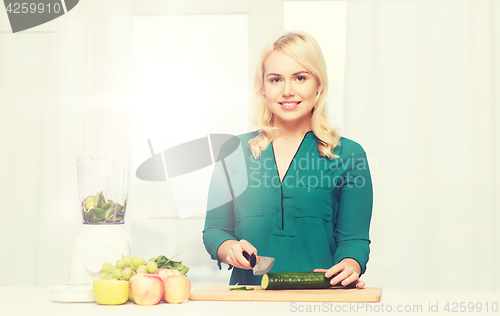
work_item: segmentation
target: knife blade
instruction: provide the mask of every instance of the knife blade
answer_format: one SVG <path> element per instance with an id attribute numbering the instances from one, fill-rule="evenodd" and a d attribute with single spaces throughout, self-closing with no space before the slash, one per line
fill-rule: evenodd
<path id="1" fill-rule="evenodd" d="M 261 256 L 258 258 L 260 258 L 258 263 L 256 263 L 256 258 L 255 254 L 250 255 L 245 251 L 243 251 L 243 256 L 249 261 L 251 266 L 253 269 L 253 274 L 256 275 L 262 275 L 268 272 L 272 267 L 274 263 L 275 259 L 276 258 L 266 257 Z"/>

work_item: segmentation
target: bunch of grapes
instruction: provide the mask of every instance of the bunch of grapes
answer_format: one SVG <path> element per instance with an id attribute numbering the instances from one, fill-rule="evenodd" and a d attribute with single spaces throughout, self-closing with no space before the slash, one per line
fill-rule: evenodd
<path id="1" fill-rule="evenodd" d="M 134 275 L 138 273 L 149 273 L 153 274 L 159 269 L 155 261 L 157 259 L 151 258 L 146 264 L 144 258 L 139 257 L 135 256 L 134 257 L 126 256 L 122 255 L 122 259 L 117 261 L 115 265 L 111 263 L 107 262 L 103 264 L 100 279 L 107 279 L 128 280 Z"/>

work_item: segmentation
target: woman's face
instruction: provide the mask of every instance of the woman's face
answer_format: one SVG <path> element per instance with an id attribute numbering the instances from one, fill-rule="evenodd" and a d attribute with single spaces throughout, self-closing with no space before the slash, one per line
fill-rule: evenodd
<path id="1" fill-rule="evenodd" d="M 268 107 L 274 115 L 275 124 L 286 123 L 292 123 L 298 126 L 302 124 L 310 124 L 311 112 L 314 106 L 316 96 L 319 91 L 318 84 L 313 74 L 308 71 L 292 58 L 280 51 L 275 51 L 264 61 L 264 73 L 262 94 L 266 99 Z"/>

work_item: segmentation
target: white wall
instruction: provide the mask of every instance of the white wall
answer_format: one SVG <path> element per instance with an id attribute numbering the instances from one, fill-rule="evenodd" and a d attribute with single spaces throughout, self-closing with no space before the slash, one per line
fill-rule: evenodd
<path id="1" fill-rule="evenodd" d="M 498 114 L 498 62 L 491 63 L 499 47 L 500 24 L 494 20 L 500 7 L 489 1 L 350 1 L 351 13 L 347 10 L 346 1 L 218 0 L 106 0 L 84 0 L 65 16 L 20 34 L 12 34 L 5 10 L 0 11 L 0 271 L 13 271 L 0 274 L 0 286 L 44 286 L 67 283 L 70 246 L 80 228 L 75 159 L 79 155 L 132 155 L 133 165 L 126 225 L 135 242 L 137 254 L 148 257 L 181 253 L 179 258 L 194 268 L 191 273 L 196 282 L 226 283 L 228 271 L 218 271 L 203 247 L 201 239 L 202 216 L 184 220 L 174 219 L 179 214 L 168 182 L 146 182 L 135 178 L 135 167 L 150 155 L 146 139 L 151 139 L 156 152 L 167 148 L 164 123 L 175 113 L 191 117 L 206 129 L 230 130 L 236 133 L 252 130 L 247 114 L 246 104 L 256 61 L 263 46 L 283 30 L 305 30 L 317 38 L 327 60 L 331 86 L 328 99 L 331 121 L 364 146 L 370 159 L 375 187 L 375 204 L 371 230 L 372 252 L 365 279 L 372 285 L 392 289 L 423 290 L 498 290 L 498 283 L 489 275 L 499 275 L 492 268 L 498 265 L 499 219 L 495 214 L 500 200 L 495 193 L 498 186 Z M 235 44 L 221 50 L 196 36 L 196 42 L 185 41 L 171 21 L 183 25 L 182 32 L 206 34 L 214 43 L 225 43 L 233 36 Z M 202 52 L 196 51 L 189 57 L 183 49 L 169 51 L 165 44 L 169 41 L 193 50 L 193 44 L 210 51 L 208 68 L 201 61 Z M 435 155 L 452 158 L 458 153 L 464 162 L 444 161 L 445 167 L 420 163 Z M 231 93 L 221 93 L 213 82 L 207 85 L 214 63 L 219 65 L 215 80 L 231 87 Z M 163 19 L 159 31 L 142 38 L 143 46 L 133 40 L 138 33 L 147 34 L 147 24 Z M 391 169 L 391 160 L 402 164 L 409 155 L 417 162 L 407 173 Z M 239 51 L 238 56 L 229 60 L 237 73 L 229 80 L 220 60 Z M 476 279 L 471 273 L 481 258 L 487 260 L 479 263 L 488 273 Z M 469 148 L 475 134 L 485 141 L 476 144 L 480 156 L 473 156 Z M 210 94 L 210 103 L 220 115 L 199 106 L 206 94 Z M 400 78 L 413 79 L 416 72 L 424 78 L 408 88 Z M 460 29 L 441 25 L 451 13 Z M 179 95 L 171 95 L 164 84 L 177 84 L 180 79 L 183 84 L 172 89 Z M 349 88 L 344 83 L 345 73 L 356 74 Z M 427 147 L 409 147 L 407 136 L 410 131 L 413 142 Z M 467 138 L 456 137 L 469 121 Z M 345 47 L 351 47 L 351 62 L 345 60 Z M 436 183 L 434 173 L 443 173 L 447 176 Z M 423 42 L 430 51 L 415 53 Z M 433 75 L 442 64 L 450 69 Z M 463 75 L 447 80 L 459 68 Z M 455 104 L 460 103 L 460 113 L 457 120 Z M 432 260 L 438 260 L 439 269 L 435 272 Z M 461 49 L 466 39 L 471 51 Z M 406 182 L 400 185 L 395 181 L 400 175 Z M 409 103 L 405 100 L 412 92 L 416 95 Z M 180 63 L 167 63 L 174 55 Z M 346 42 L 346 32 L 352 35 L 350 44 Z M 463 242 L 467 242 L 467 253 L 462 253 Z M 434 24 L 425 23 L 429 13 Z M 353 27 L 346 28 L 346 15 Z M 167 76 L 174 71 L 179 80 Z M 467 216 L 472 213 L 478 215 L 471 221 Z M 232 117 L 227 125 L 221 118 Z M 418 194 L 407 188 L 417 186 Z M 432 60 L 437 69 L 427 67 Z M 187 106 L 182 100 L 196 103 Z M 171 125 L 183 123 L 170 120 Z M 417 128 L 428 134 L 419 134 Z"/>

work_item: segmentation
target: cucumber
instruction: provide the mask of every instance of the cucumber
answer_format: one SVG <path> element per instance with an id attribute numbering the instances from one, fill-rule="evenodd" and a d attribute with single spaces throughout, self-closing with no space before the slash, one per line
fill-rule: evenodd
<path id="1" fill-rule="evenodd" d="M 95 198 L 94 196 L 90 196 L 86 198 L 83 203 L 84 205 L 85 210 L 87 211 L 92 208 L 95 207 Z"/>
<path id="2" fill-rule="evenodd" d="M 331 278 L 325 278 L 325 272 L 285 272 L 283 273 L 270 273 L 264 274 L 261 282 L 261 286 L 263 290 L 271 290 L 294 289 L 313 289 L 330 288 L 331 286 L 330 282 Z"/>

